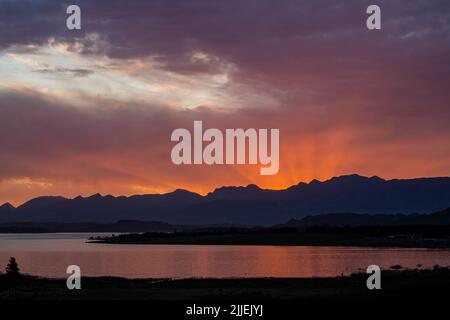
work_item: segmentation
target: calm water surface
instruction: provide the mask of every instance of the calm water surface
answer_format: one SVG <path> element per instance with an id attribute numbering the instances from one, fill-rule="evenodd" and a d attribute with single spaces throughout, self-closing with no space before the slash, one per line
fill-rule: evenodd
<path id="1" fill-rule="evenodd" d="M 385 268 L 398 264 L 414 269 L 419 263 L 425 267 L 431 267 L 435 265 L 450 266 L 450 250 L 404 249 L 391 248 L 387 249 L 348 247 L 304 247 L 256 246 L 174 245 L 131 245 L 89 244 L 85 242 L 88 237 L 101 235 L 92 233 L 66 233 L 62 234 L 0 234 L 0 267 L 5 266 L 10 256 L 15 256 L 23 273 L 51 277 L 66 277 L 65 271 L 68 265 L 80 265 L 83 275 L 95 276 L 106 275 L 133 278 L 167 277 L 174 278 L 199 277 L 310 277 L 336 276 L 342 273 L 347 274 L 363 269 L 372 264 Z"/>

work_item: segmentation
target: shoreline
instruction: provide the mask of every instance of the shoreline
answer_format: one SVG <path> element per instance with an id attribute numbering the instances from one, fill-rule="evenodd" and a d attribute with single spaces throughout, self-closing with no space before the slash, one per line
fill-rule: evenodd
<path id="1" fill-rule="evenodd" d="M 247 246 L 251 247 L 255 246 L 268 247 L 327 247 L 346 248 L 389 249 L 408 249 L 427 250 L 446 251 L 450 251 L 450 246 L 401 246 L 387 245 L 345 244 L 336 243 L 312 244 L 271 244 L 243 243 L 178 243 L 150 242 L 146 243 L 118 242 L 96 241 L 91 241 L 89 240 L 85 243 L 94 244 L 103 244 L 108 245 L 112 244 L 119 245 L 143 245 L 154 245 L 177 246 Z"/>
<path id="2" fill-rule="evenodd" d="M 400 233 L 399 230 L 387 231 L 380 228 L 337 228 L 317 227 L 303 230 L 291 229 L 241 230 L 233 229 L 219 231 L 193 232 L 159 233 L 155 232 L 122 234 L 103 237 L 92 237 L 88 239 L 88 243 L 120 244 L 130 244 L 134 245 L 145 244 L 186 245 L 249 245 L 290 246 L 325 246 L 344 247 L 407 248 L 450 249 L 450 238 L 445 234 L 432 237 L 417 233 Z"/>

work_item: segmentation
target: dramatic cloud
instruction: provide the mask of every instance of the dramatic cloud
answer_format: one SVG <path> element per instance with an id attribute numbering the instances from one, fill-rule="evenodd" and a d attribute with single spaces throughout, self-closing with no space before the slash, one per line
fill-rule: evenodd
<path id="1" fill-rule="evenodd" d="M 301 181 L 349 173 L 395 177 L 450 175 L 450 52 L 450 3 L 446 1 L 379 1 L 382 11 L 382 31 L 368 31 L 365 26 L 365 10 L 371 1 L 277 1 L 273 0 L 205 1 L 124 1 L 0 1 L 0 201 L 20 202 L 40 194 L 85 195 L 96 192 L 122 194 L 169 191 L 181 187 L 204 193 L 219 185 L 256 183 L 264 187 L 281 188 Z M 256 166 L 174 166 L 170 160 L 170 133 L 177 127 L 191 128 L 193 120 L 203 120 L 204 126 L 222 128 L 281 128 L 281 164 L 279 173 L 272 177 L 261 177 Z M 82 8 L 82 31 L 70 31 L 65 28 L 66 6 L 76 3 Z"/>

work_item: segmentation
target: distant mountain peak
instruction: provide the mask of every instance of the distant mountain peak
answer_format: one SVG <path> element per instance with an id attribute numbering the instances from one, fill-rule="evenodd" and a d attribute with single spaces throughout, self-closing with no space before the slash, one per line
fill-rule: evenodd
<path id="1" fill-rule="evenodd" d="M 4 204 L 0 206 L 0 209 L 7 210 L 11 209 L 12 210 L 16 208 L 11 204 L 8 202 L 4 203 Z"/>
<path id="2" fill-rule="evenodd" d="M 253 199 L 257 200 L 264 191 L 258 186 L 254 184 L 250 184 L 246 186 L 226 186 L 217 188 L 212 192 L 208 193 L 206 196 L 207 199 L 216 200 L 224 200 L 229 199 L 229 200 L 233 199 L 238 200 Z"/>
<path id="3" fill-rule="evenodd" d="M 67 198 L 60 196 L 40 196 L 35 198 L 34 198 L 26 202 L 22 205 L 20 207 L 24 206 L 28 204 L 35 203 L 54 202 L 60 201 L 67 200 Z"/>
<path id="4" fill-rule="evenodd" d="M 179 188 L 180 189 L 177 189 L 171 192 L 167 193 L 166 192 L 166 196 L 168 194 L 193 194 L 195 193 L 188 190 Z"/>
<path id="5" fill-rule="evenodd" d="M 226 190 L 262 190 L 260 187 L 255 184 L 249 184 L 246 186 L 224 186 L 216 188 L 213 192 L 217 191 Z"/>
<path id="6" fill-rule="evenodd" d="M 159 195 L 159 197 L 160 197 L 173 200 L 185 200 L 194 201 L 198 199 L 201 199 L 202 197 L 201 195 L 184 189 L 177 189 L 171 192 Z"/>
<path id="7" fill-rule="evenodd" d="M 88 199 L 98 199 L 102 198 L 102 195 L 100 193 L 96 193 L 88 197 Z"/>
<path id="8" fill-rule="evenodd" d="M 376 182 L 385 182 L 386 180 L 377 176 L 368 177 L 357 174 L 349 174 L 347 175 L 336 176 L 327 180 L 321 181 L 317 179 L 314 179 L 309 182 L 310 183 L 300 182 L 297 184 L 287 188 L 286 190 L 295 190 L 299 188 L 311 186 L 319 186 L 323 184 L 334 183 L 334 184 L 339 183 L 353 183 Z"/>
<path id="9" fill-rule="evenodd" d="M 349 174 L 347 175 L 343 175 L 334 177 L 327 181 L 351 180 L 368 180 L 371 178 L 357 174 Z"/>
<path id="10" fill-rule="evenodd" d="M 351 174 L 347 175 L 343 175 L 335 177 L 332 178 L 324 182 L 343 183 L 341 182 L 348 183 L 356 183 L 377 182 L 386 182 L 386 180 L 377 176 L 368 177 L 356 174 Z"/>

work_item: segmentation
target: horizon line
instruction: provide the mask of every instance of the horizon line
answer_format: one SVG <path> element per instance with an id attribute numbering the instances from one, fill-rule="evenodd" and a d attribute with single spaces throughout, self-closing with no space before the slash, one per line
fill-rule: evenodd
<path id="1" fill-rule="evenodd" d="M 59 195 L 43 195 L 32 198 L 16 206 L 13 205 L 8 201 L 0 205 L 2 207 L 8 205 L 15 209 L 20 207 L 33 200 L 41 198 L 62 198 L 66 200 L 74 200 L 78 198 L 86 199 L 98 196 L 102 197 L 125 198 L 130 198 L 135 196 L 158 195 L 162 195 L 160 196 L 171 194 L 180 191 L 198 195 L 200 197 L 205 197 L 213 193 L 218 190 L 226 188 L 246 188 L 254 186 L 263 191 L 284 191 L 303 184 L 305 185 L 309 185 L 313 183 L 325 183 L 336 179 L 348 177 L 358 177 L 370 180 L 377 179 L 385 182 L 394 181 L 412 180 L 429 179 L 450 179 L 450 177 L 446 176 L 423 177 L 409 178 L 398 178 L 386 179 L 376 175 L 370 176 L 366 176 L 355 173 L 351 174 L 345 174 L 337 176 L 334 176 L 328 179 L 320 180 L 315 178 L 307 182 L 300 181 L 296 184 L 280 189 L 274 189 L 262 188 L 256 184 L 252 183 L 245 185 L 225 185 L 216 187 L 211 191 L 203 195 L 199 193 L 191 191 L 187 189 L 177 188 L 172 191 L 161 193 L 139 193 L 128 195 L 118 195 L 95 193 L 91 195 L 87 196 L 78 195 L 72 198 Z"/>

